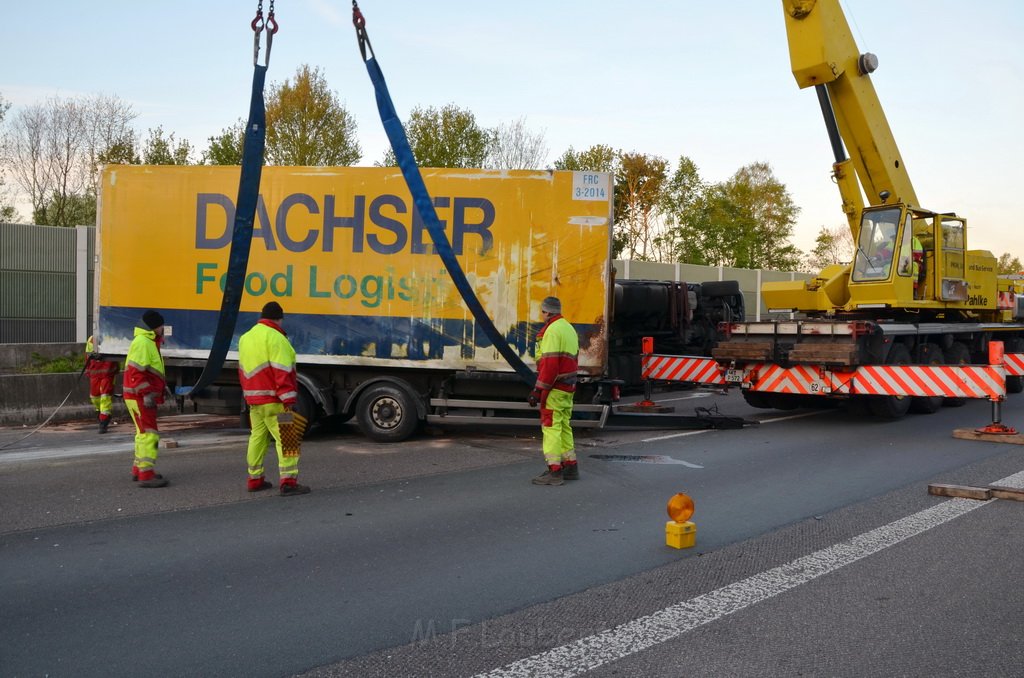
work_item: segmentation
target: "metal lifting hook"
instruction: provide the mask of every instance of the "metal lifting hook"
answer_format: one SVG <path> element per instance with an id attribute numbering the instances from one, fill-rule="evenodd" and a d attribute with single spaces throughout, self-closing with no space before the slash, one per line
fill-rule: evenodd
<path id="1" fill-rule="evenodd" d="M 352 20 L 356 31 L 359 43 L 359 48 L 365 62 L 367 58 L 367 49 L 369 49 L 370 57 L 374 57 L 373 49 L 367 33 L 365 29 L 366 22 L 364 17 L 358 7 L 357 0 L 352 0 L 353 12 L 353 16 Z"/>
<path id="2" fill-rule="evenodd" d="M 267 46 L 264 67 L 269 66 L 273 35 L 278 31 L 279 27 L 275 17 L 274 4 L 274 0 L 271 0 L 269 10 L 265 21 L 263 15 L 263 5 L 262 0 L 259 0 L 257 11 L 255 17 L 251 23 L 251 27 L 254 32 L 254 65 L 258 65 L 258 61 L 260 46 L 260 35 L 265 28 L 267 32 Z"/>

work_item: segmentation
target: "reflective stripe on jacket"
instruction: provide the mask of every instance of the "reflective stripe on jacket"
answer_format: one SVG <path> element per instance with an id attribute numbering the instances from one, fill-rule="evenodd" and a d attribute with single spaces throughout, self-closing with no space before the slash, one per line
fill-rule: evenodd
<path id="1" fill-rule="evenodd" d="M 250 405 L 256 405 L 280 402 L 286 405 L 293 405 L 297 399 L 297 388 L 295 352 L 282 328 L 272 320 L 262 319 L 239 339 L 239 376 L 246 402 Z"/>
<path id="2" fill-rule="evenodd" d="M 123 394 L 125 399 L 142 401 L 147 394 L 151 393 L 155 394 L 157 403 L 162 403 L 165 388 L 164 363 L 159 348 L 160 340 L 153 330 L 135 327 L 134 336 L 127 355 L 125 365 Z"/>
<path id="3" fill-rule="evenodd" d="M 575 329 L 562 315 L 556 315 L 550 319 L 537 335 L 536 359 L 538 370 L 536 388 L 542 391 L 554 389 L 570 392 L 575 392 L 578 367 L 579 339 Z"/>
<path id="4" fill-rule="evenodd" d="M 111 387 L 104 392 L 112 392 L 113 385 L 112 380 L 119 370 L 119 363 L 114 361 L 108 361 L 92 357 L 92 354 L 95 348 L 92 335 L 87 340 L 85 349 L 86 357 L 86 361 L 85 372 L 91 382 L 103 381 L 104 385 L 108 380 Z"/>

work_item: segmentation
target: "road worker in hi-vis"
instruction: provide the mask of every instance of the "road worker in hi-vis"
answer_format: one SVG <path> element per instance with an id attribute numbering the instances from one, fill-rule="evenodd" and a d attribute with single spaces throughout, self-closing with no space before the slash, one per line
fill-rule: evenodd
<path id="1" fill-rule="evenodd" d="M 259 322 L 240 337 L 238 346 L 239 354 L 239 372 L 243 395 L 248 406 L 251 431 L 247 452 L 248 474 L 248 491 L 255 492 L 271 488 L 272 484 L 264 477 L 264 459 L 271 437 L 275 443 L 278 455 L 280 482 L 279 493 L 283 496 L 306 494 L 311 488 L 297 483 L 299 457 L 297 453 L 286 454 L 282 441 L 278 415 L 293 408 L 298 398 L 296 368 L 296 354 L 282 327 L 283 309 L 277 302 L 272 301 L 263 306 Z"/>
<path id="2" fill-rule="evenodd" d="M 577 380 L 579 341 L 575 327 L 561 315 L 562 309 L 561 302 L 557 297 L 549 296 L 541 303 L 541 314 L 545 323 L 537 336 L 535 353 L 538 373 L 534 389 L 527 400 L 531 406 L 540 406 L 543 442 L 543 452 L 548 469 L 531 482 L 540 485 L 563 485 L 563 480 L 574 480 L 580 477 L 570 422 L 573 408 L 573 400 Z"/>
<path id="3" fill-rule="evenodd" d="M 86 360 L 85 371 L 89 378 L 90 390 L 90 400 L 97 412 L 99 425 L 99 433 L 106 433 L 111 422 L 114 387 L 115 379 L 119 371 L 119 362 L 100 359 L 98 352 L 98 345 L 94 340 L 93 336 L 89 336 L 85 346 Z"/>
<path id="4" fill-rule="evenodd" d="M 139 481 L 139 487 L 158 488 L 168 485 L 168 481 L 154 471 L 160 438 L 157 423 L 157 406 L 163 403 L 166 386 L 164 364 L 160 351 L 164 333 L 164 319 L 158 311 L 148 310 L 142 315 L 141 326 L 134 328 L 134 337 L 126 358 L 123 394 L 126 406 L 136 427 L 135 446 L 135 457 L 131 472 L 133 480 Z"/>

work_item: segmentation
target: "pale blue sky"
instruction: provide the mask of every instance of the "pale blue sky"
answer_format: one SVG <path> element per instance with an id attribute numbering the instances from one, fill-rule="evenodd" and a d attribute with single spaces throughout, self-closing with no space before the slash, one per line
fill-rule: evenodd
<path id="1" fill-rule="evenodd" d="M 674 165 L 681 154 L 694 159 L 706 181 L 722 181 L 746 163 L 768 161 L 801 208 L 793 241 L 804 251 L 811 247 L 819 227 L 844 225 L 838 193 L 829 178 L 832 156 L 813 91 L 798 89 L 790 71 L 780 0 L 535 2 L 364 0 L 359 5 L 399 113 L 404 119 L 412 107 L 454 104 L 471 110 L 485 127 L 525 117 L 528 128 L 544 132 L 551 162 L 571 145 L 580 150 L 597 143 L 665 157 Z M 843 0 L 860 48 L 878 54 L 881 67 L 872 77 L 924 208 L 956 212 L 969 218 L 971 246 L 1024 257 L 1024 228 L 1012 205 L 1023 183 L 1024 3 L 1014 0 L 971 3 L 960 0 Z M 251 73 L 253 0 L 85 1 L 4 2 L 5 37 L 0 43 L 0 93 L 17 107 L 58 95 L 112 93 L 135 106 L 140 130 L 159 125 L 205 149 L 207 138 L 247 114 Z M 268 79 L 281 82 L 304 63 L 318 66 L 358 123 L 364 166 L 381 159 L 386 147 L 370 84 L 356 47 L 349 1 L 281 0 L 276 7 L 281 29 L 275 40 Z"/>

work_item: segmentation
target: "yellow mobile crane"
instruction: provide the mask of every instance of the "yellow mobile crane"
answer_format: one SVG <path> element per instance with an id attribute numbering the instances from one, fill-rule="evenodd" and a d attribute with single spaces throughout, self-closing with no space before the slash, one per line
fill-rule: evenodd
<path id="1" fill-rule="evenodd" d="M 879 64 L 875 55 L 859 51 L 838 0 L 782 0 L 793 74 L 800 88 L 815 88 L 835 158 L 833 173 L 857 249 L 851 264 L 830 266 L 808 281 L 765 283 L 761 293 L 771 313 L 784 312 L 793 320 L 732 324 L 730 337 L 714 350 L 715 359 L 729 367 L 729 379 L 743 385 L 746 399 L 753 406 L 786 408 L 807 404 L 809 394 L 831 396 L 826 386 L 824 393 L 791 388 L 774 391 L 758 389 L 757 371 L 767 365 L 802 366 L 825 373 L 853 369 L 861 365 L 958 365 L 987 362 L 989 340 L 1003 340 L 1008 353 L 1024 353 L 1023 303 L 1017 302 L 1015 281 L 997 278 L 995 257 L 988 251 L 967 249 L 967 220 L 951 212 L 934 212 L 921 207 L 870 77 Z M 867 396 L 836 393 L 832 397 L 848 397 L 880 417 L 896 418 L 910 410 L 931 413 L 944 403 L 942 397 Z M 1024 386 L 1020 376 L 1010 376 L 1006 385 L 1008 392 L 1020 392 Z M 963 404 L 963 399 L 945 398 L 946 404 Z"/>

